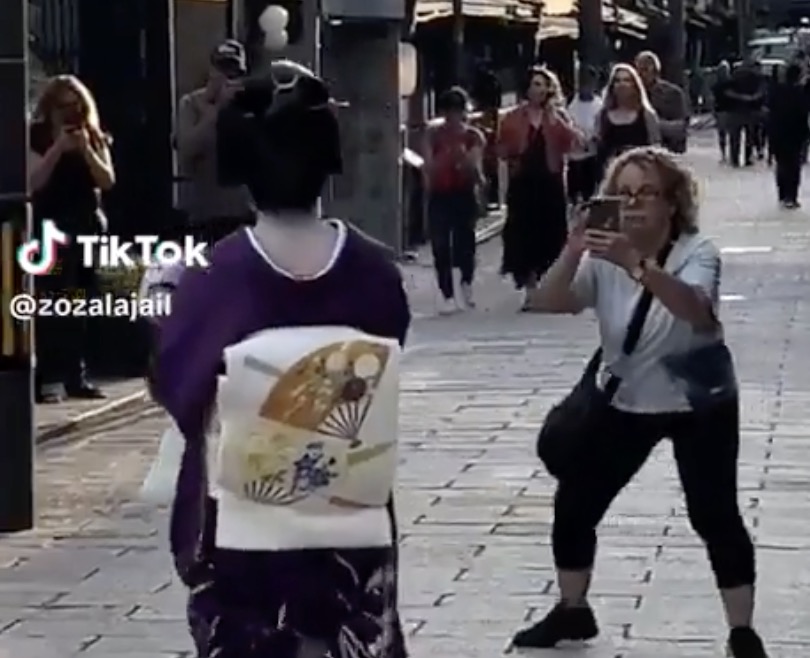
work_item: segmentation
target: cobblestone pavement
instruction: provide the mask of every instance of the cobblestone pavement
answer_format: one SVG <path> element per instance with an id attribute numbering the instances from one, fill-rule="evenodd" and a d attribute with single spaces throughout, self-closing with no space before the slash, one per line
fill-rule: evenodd
<path id="1" fill-rule="evenodd" d="M 553 484 L 532 455 L 533 436 L 546 410 L 571 385 L 594 343 L 594 324 L 586 318 L 528 317 L 515 313 L 519 300 L 497 276 L 498 242 L 483 247 L 479 310 L 465 316 L 419 320 L 415 327 L 404 386 L 402 424 L 403 452 L 399 505 L 402 532 L 402 603 L 413 657 L 499 657 L 516 628 L 541 615 L 554 599 L 548 540 Z M 720 168 L 707 142 L 694 148 L 688 159 L 704 178 L 704 227 L 725 250 L 724 319 L 738 362 L 743 393 L 743 442 L 740 470 L 740 501 L 759 549 L 759 626 L 770 642 L 772 658 L 806 658 L 810 653 L 810 423 L 807 419 L 810 378 L 803 366 L 810 351 L 810 213 L 776 211 L 771 178 L 763 169 L 732 171 Z M 166 548 L 164 512 L 153 512 L 132 501 L 165 421 L 153 414 L 123 429 L 46 449 L 38 461 L 41 526 L 34 532 L 0 538 L 0 658 L 147 658 L 188 656 L 189 644 L 183 625 L 183 591 L 173 584 Z M 703 550 L 689 528 L 667 445 L 663 446 L 614 506 L 603 526 L 593 600 L 604 632 L 589 648 L 561 654 L 593 658 L 699 658 L 722 655 L 723 621 Z"/>

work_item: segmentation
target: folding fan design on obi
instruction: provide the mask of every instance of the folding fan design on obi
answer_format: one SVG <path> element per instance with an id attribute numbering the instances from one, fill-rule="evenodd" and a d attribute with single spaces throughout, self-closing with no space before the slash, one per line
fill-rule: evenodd
<path id="1" fill-rule="evenodd" d="M 291 366 L 282 370 L 248 355 L 244 366 L 271 376 L 275 381 L 259 410 L 259 423 L 249 435 L 239 452 L 241 490 L 249 499 L 272 504 L 289 504 L 330 487 L 331 482 L 343 480 L 354 467 L 379 457 L 394 447 L 395 441 L 380 441 L 380 437 L 371 437 L 373 445 L 364 445 L 359 435 L 389 361 L 391 348 L 381 344 L 360 340 L 333 343 L 307 354 Z M 358 502 L 330 496 L 329 500 L 334 504 L 345 506 L 365 506 Z M 319 434 L 323 441 L 313 440 Z"/>
<path id="2" fill-rule="evenodd" d="M 260 417 L 286 425 L 349 441 L 352 448 L 360 446 L 357 435 L 367 414 L 389 358 L 389 350 L 385 346 L 364 341 L 353 341 L 331 344 L 306 355 L 284 373 L 270 392 L 260 410 Z"/>

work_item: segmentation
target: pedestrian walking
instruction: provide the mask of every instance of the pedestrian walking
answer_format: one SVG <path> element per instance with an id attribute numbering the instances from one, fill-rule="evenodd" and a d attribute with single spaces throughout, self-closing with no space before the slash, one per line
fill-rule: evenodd
<path id="1" fill-rule="evenodd" d="M 723 340 L 723 330 L 718 318 L 721 261 L 718 248 L 698 231 L 696 185 L 689 172 L 662 148 L 637 148 L 615 159 L 602 185 L 601 194 L 621 198 L 620 231 L 587 229 L 587 216 L 575 225 L 563 252 L 532 297 L 532 310 L 548 313 L 578 313 L 589 307 L 596 311 L 601 335 L 601 351 L 591 360 L 579 392 L 589 398 L 563 424 L 577 433 L 561 437 L 571 451 L 564 465 L 558 464 L 552 542 L 561 600 L 542 620 L 514 636 L 517 647 L 551 648 L 561 641 L 591 639 L 599 632 L 587 598 L 595 557 L 598 525 L 615 497 L 623 490 L 663 438 L 671 439 L 691 524 L 705 544 L 730 627 L 729 648 L 733 658 L 766 658 L 762 642 L 752 627 L 755 573 L 754 548 L 737 505 L 737 475 L 740 432 L 738 389 L 731 356 Z"/>
<path id="2" fill-rule="evenodd" d="M 65 298 L 90 298 L 98 292 L 95 270 L 84 262 L 82 245 L 74 239 L 80 235 L 92 235 L 107 231 L 107 222 L 101 206 L 101 193 L 112 188 L 115 182 L 115 173 L 110 153 L 111 138 L 103 132 L 94 98 L 85 85 L 73 75 L 62 75 L 49 79 L 36 103 L 30 128 L 29 179 L 31 190 L 35 234 L 40 233 L 43 221 L 50 220 L 71 239 L 69 243 L 58 247 L 56 265 L 50 273 L 37 277 L 37 294 L 42 297 Z M 87 342 L 85 318 L 73 316 L 39 316 L 35 322 L 36 380 L 36 401 L 42 403 L 60 402 L 64 394 L 70 397 L 84 399 L 100 399 L 105 395 L 88 380 L 85 361 Z"/>
<path id="3" fill-rule="evenodd" d="M 658 116 L 661 135 L 662 146 L 676 153 L 685 153 L 687 146 L 687 142 L 690 112 L 689 101 L 682 87 L 661 78 L 661 64 L 657 55 L 650 51 L 645 51 L 636 56 L 635 67 L 644 85 L 650 104 Z"/>
<path id="4" fill-rule="evenodd" d="M 217 124 L 222 180 L 247 185 L 258 209 L 257 225 L 227 237 L 213 248 L 208 269 L 186 271 L 173 295 L 172 314 L 161 324 L 150 389 L 178 426 L 186 443 L 171 520 L 171 549 L 180 578 L 190 591 L 189 620 L 198 655 L 205 658 L 288 658 L 350 655 L 356 658 L 404 658 L 405 648 L 397 608 L 397 541 L 393 505 L 396 459 L 398 362 L 411 317 L 400 273 L 388 254 L 340 220 L 320 220 L 317 203 L 327 179 L 341 170 L 339 129 L 324 82 L 298 63 L 274 61 L 262 76 L 250 80 L 221 111 Z M 215 407 L 221 424 L 216 451 L 206 449 L 206 429 Z"/>
<path id="5" fill-rule="evenodd" d="M 713 108 L 721 158 L 721 162 L 728 162 L 729 114 L 731 107 L 731 100 L 728 96 L 728 92 L 731 81 L 731 68 L 729 62 L 724 60 L 716 68 L 716 79 L 712 88 Z"/>
<path id="6" fill-rule="evenodd" d="M 575 127 L 582 133 L 583 143 L 574 147 L 568 155 L 566 181 L 569 203 L 574 204 L 590 199 L 599 183 L 600 173 L 597 155 L 597 121 L 603 106 L 602 99 L 595 93 L 596 71 L 590 67 L 580 69 L 576 94 L 567 108 Z"/>
<path id="7" fill-rule="evenodd" d="M 656 144 L 660 144 L 661 136 L 658 118 L 647 97 L 646 90 L 634 69 L 629 65 L 621 63 L 613 66 L 605 92 L 602 110 L 597 119 L 597 156 L 600 180 L 609 162 L 623 152 L 635 147 Z"/>
<path id="8" fill-rule="evenodd" d="M 759 74 L 755 62 L 746 61 L 734 70 L 726 94 L 729 100 L 729 155 L 732 166 L 740 167 L 742 155 L 745 166 L 753 165 L 755 156 L 761 149 L 759 142 L 759 124 L 764 107 L 766 93 L 765 82 Z"/>
<path id="9" fill-rule="evenodd" d="M 482 169 L 483 153 L 486 142 L 484 135 L 467 121 L 469 97 L 461 87 L 454 87 L 442 94 L 438 104 L 442 116 L 441 121 L 428 127 L 422 151 L 425 157 L 425 188 L 428 194 L 428 222 L 431 245 L 438 286 L 441 294 L 440 313 L 449 314 L 460 310 L 455 292 L 453 269 L 460 269 L 460 287 L 463 305 L 467 308 L 474 307 L 473 287 L 476 253 L 476 225 L 486 184 Z"/>
<path id="10" fill-rule="evenodd" d="M 810 109 L 807 96 L 801 84 L 802 70 L 797 64 L 790 64 L 786 69 L 784 82 L 776 85 L 769 98 L 768 113 L 768 140 L 776 163 L 775 172 L 777 190 L 780 204 L 787 209 L 797 209 L 800 205 L 798 200 L 803 162 L 803 148 L 810 136 L 808 125 Z"/>
<path id="11" fill-rule="evenodd" d="M 211 54 L 211 62 L 206 85 L 185 95 L 180 99 L 176 129 L 176 141 L 178 160 L 182 181 L 180 189 L 180 207 L 187 215 L 190 231 L 198 241 L 212 245 L 235 230 L 254 221 L 249 192 L 245 186 L 225 186 L 220 183 L 216 153 L 216 120 L 219 110 L 227 105 L 240 88 L 247 71 L 245 49 L 238 41 L 228 40 L 217 47 Z"/>
<path id="12" fill-rule="evenodd" d="M 525 101 L 505 115 L 501 123 L 498 141 L 499 156 L 506 161 L 509 173 L 506 201 L 507 213 L 503 234 L 502 274 L 511 275 L 518 290 L 530 291 L 558 255 L 565 241 L 567 221 L 567 204 L 564 180 L 564 158 L 581 138 L 563 108 L 563 98 L 557 76 L 550 70 L 538 66 L 530 69 Z"/>

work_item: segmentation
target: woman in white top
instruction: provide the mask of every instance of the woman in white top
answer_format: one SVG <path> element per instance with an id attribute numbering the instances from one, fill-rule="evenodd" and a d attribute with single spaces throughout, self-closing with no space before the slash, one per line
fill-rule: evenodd
<path id="1" fill-rule="evenodd" d="M 599 182 L 600 174 L 596 150 L 596 135 L 597 121 L 603 106 L 602 99 L 596 92 L 596 71 L 591 67 L 584 66 L 579 70 L 577 92 L 568 107 L 568 114 L 583 137 L 582 143 L 567 154 L 566 185 L 569 202 L 573 204 L 590 199 L 594 193 Z"/>
<path id="2" fill-rule="evenodd" d="M 762 642 L 751 626 L 754 603 L 755 560 L 753 546 L 737 506 L 737 466 L 739 443 L 738 395 L 729 358 L 727 365 L 732 381 L 708 387 L 702 403 L 688 379 L 679 380 L 665 364 L 703 348 L 723 348 L 722 328 L 717 319 L 721 263 L 718 248 L 698 232 L 694 181 L 689 172 L 664 150 L 645 146 L 625 152 L 614 161 L 602 185 L 601 194 L 622 199 L 621 232 L 574 229 L 563 252 L 532 295 L 532 311 L 575 314 L 592 307 L 599 321 L 604 368 L 597 381 L 603 388 L 611 375 L 619 378 L 619 386 L 602 423 L 600 431 L 560 479 L 556 495 L 552 541 L 562 600 L 542 621 L 516 634 L 516 647 L 552 647 L 560 641 L 590 639 L 598 634 L 597 623 L 586 599 L 597 546 L 596 528 L 613 500 L 640 469 L 660 439 L 671 438 L 691 524 L 704 541 L 730 625 L 729 649 L 734 658 L 766 658 Z M 634 350 L 625 356 L 623 345 L 636 304 L 646 289 L 653 299 Z M 726 396 L 706 404 L 717 388 L 725 388 Z M 657 265 L 656 254 L 665 264 Z"/>

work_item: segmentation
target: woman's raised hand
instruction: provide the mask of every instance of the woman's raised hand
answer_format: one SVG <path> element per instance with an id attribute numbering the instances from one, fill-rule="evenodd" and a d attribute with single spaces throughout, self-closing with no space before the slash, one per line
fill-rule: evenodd
<path id="1" fill-rule="evenodd" d="M 570 251 L 581 255 L 587 250 L 585 232 L 586 232 L 588 211 L 586 206 L 582 205 L 574 206 L 569 223 L 569 230 L 566 248 Z"/>

